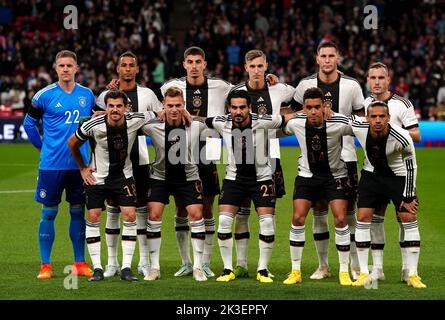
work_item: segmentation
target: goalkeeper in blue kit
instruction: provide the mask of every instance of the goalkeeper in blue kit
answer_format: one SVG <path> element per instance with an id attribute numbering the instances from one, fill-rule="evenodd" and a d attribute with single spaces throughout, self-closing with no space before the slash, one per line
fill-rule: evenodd
<path id="1" fill-rule="evenodd" d="M 55 69 L 58 76 L 58 81 L 47 86 L 36 93 L 32 99 L 32 105 L 24 121 L 24 128 L 31 142 L 40 152 L 40 160 L 37 185 L 35 195 L 35 200 L 43 205 L 39 227 L 39 244 L 41 259 L 41 265 L 38 279 L 50 279 L 53 275 L 50 260 L 51 252 L 55 236 L 54 221 L 58 212 L 58 206 L 64 189 L 66 193 L 66 200 L 69 204 L 70 221 L 69 232 L 74 252 L 74 263 L 72 271 L 73 275 L 90 277 L 92 272 L 89 266 L 85 261 L 85 223 L 84 210 L 85 198 L 83 181 L 76 163 L 69 150 L 67 142 L 78 126 L 80 118 L 90 116 L 95 103 L 93 94 L 91 90 L 75 82 L 75 75 L 78 69 L 76 53 L 67 50 L 63 50 L 56 54 Z M 82 147 L 83 160 L 88 160 L 88 144 Z M 40 121 L 43 131 L 43 137 L 41 137 L 37 127 Z"/>

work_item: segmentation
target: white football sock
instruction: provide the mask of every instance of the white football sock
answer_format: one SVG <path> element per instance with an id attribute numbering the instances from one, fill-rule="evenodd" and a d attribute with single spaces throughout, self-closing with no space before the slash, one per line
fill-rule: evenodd
<path id="1" fill-rule="evenodd" d="M 108 256 L 108 265 L 118 266 L 118 258 L 117 260 L 118 252 L 118 247 L 120 232 L 120 209 L 117 207 L 107 205 L 106 208 L 107 214 L 105 234 Z"/>
<path id="2" fill-rule="evenodd" d="M 156 221 L 148 220 L 147 225 L 147 240 L 150 256 L 151 264 L 151 268 L 160 270 L 159 256 L 160 252 L 161 240 L 161 231 L 162 221 Z"/>
<path id="3" fill-rule="evenodd" d="M 218 244 L 220 249 L 221 255 L 225 269 L 233 270 L 232 257 L 233 238 L 232 237 L 232 226 L 234 218 L 233 214 L 226 212 L 219 212 L 218 236 Z"/>
<path id="4" fill-rule="evenodd" d="M 87 246 L 94 269 L 103 269 L 101 262 L 101 255 L 100 257 L 101 250 L 100 227 L 100 222 L 94 223 L 86 221 L 86 231 L 85 233 Z"/>
<path id="5" fill-rule="evenodd" d="M 305 226 L 297 226 L 291 225 L 290 234 L 290 251 L 292 266 L 292 270 L 301 270 L 301 263 L 303 250 L 305 242 Z"/>
<path id="6" fill-rule="evenodd" d="M 272 253 L 273 245 L 274 247 L 275 234 L 274 225 L 275 227 L 274 218 L 274 214 L 265 214 L 259 216 L 259 227 L 260 231 L 259 238 L 259 259 L 257 271 L 258 270 L 268 269 L 268 264 L 270 260 Z"/>
<path id="7" fill-rule="evenodd" d="M 205 233 L 205 226 L 204 221 L 202 218 L 199 220 L 190 222 L 191 230 L 191 239 L 193 251 L 193 257 L 194 261 L 193 268 L 201 269 L 202 263 L 202 258 L 204 249 Z"/>

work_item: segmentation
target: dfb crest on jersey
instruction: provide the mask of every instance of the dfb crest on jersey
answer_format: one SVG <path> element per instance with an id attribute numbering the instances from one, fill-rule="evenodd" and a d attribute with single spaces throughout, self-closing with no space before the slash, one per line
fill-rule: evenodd
<path id="1" fill-rule="evenodd" d="M 127 155 L 127 151 L 125 147 L 124 146 L 124 139 L 120 136 L 122 135 L 116 135 L 113 140 L 113 147 L 120 160 L 123 161 L 126 159 Z"/>
<path id="2" fill-rule="evenodd" d="M 81 107 L 85 107 L 86 105 L 86 98 L 83 96 L 81 96 L 77 99 L 79 99 L 79 106 Z"/>
<path id="3" fill-rule="evenodd" d="M 313 151 L 320 151 L 321 149 L 321 141 L 319 137 L 317 136 L 319 135 L 316 135 L 312 137 L 311 142 L 311 147 Z"/>
<path id="4" fill-rule="evenodd" d="M 333 106 L 332 101 L 333 100 L 327 99 L 325 101 L 325 105 L 327 108 L 331 108 L 332 110 L 332 104 Z"/>
<path id="5" fill-rule="evenodd" d="M 194 96 L 193 99 L 192 103 L 195 108 L 197 108 L 201 106 L 202 104 L 202 100 L 200 96 Z"/>
<path id="6" fill-rule="evenodd" d="M 115 136 L 113 140 L 113 144 L 114 150 L 121 150 L 124 146 L 123 138 L 119 134 Z"/>
<path id="7" fill-rule="evenodd" d="M 258 106 L 258 113 L 259 115 L 263 115 L 267 113 L 267 109 L 266 105 L 262 104 Z"/>

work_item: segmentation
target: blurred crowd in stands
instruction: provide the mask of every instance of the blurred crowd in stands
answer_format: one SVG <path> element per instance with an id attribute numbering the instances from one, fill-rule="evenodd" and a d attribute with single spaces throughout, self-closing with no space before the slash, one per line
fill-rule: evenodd
<path id="1" fill-rule="evenodd" d="M 445 2 L 432 0 L 406 1 L 323 0 L 302 1 L 294 0 L 267 1 L 263 0 L 186 0 L 191 13 L 182 19 L 189 21 L 184 44 L 178 44 L 171 31 L 176 19 L 170 19 L 175 5 L 181 1 L 165 0 L 130 0 L 70 1 L 79 11 L 79 30 L 65 30 L 63 25 L 65 1 L 22 0 L 0 1 L 0 105 L 9 104 L 16 110 L 26 110 L 34 93 L 56 79 L 52 66 L 56 52 L 62 49 L 71 49 L 77 53 L 80 67 L 77 81 L 90 88 L 97 94 L 103 90 L 111 78 L 116 77 L 116 56 L 130 49 L 138 55 L 140 63 L 139 83 L 155 89 L 169 78 L 185 75 L 182 69 L 182 52 L 187 46 L 196 45 L 205 49 L 209 75 L 220 77 L 235 84 L 245 79 L 244 53 L 257 47 L 265 52 L 269 63 L 269 72 L 278 75 L 281 81 L 296 86 L 301 79 L 317 71 L 314 56 L 318 43 L 324 39 L 336 42 L 341 51 L 340 71 L 357 79 L 362 85 L 365 96 L 370 95 L 366 83 L 366 70 L 371 62 L 382 61 L 391 68 L 392 90 L 410 99 L 416 109 L 419 119 L 432 120 L 445 120 Z M 368 2 L 378 8 L 378 29 L 364 29 L 364 19 L 369 14 L 362 11 Z"/>

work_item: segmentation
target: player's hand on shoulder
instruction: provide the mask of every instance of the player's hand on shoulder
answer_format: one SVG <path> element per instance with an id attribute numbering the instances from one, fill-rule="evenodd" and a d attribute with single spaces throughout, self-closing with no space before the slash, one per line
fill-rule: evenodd
<path id="1" fill-rule="evenodd" d="M 325 121 L 330 119 L 334 114 L 334 113 L 330 107 L 328 107 L 325 103 L 324 114 L 324 119 Z"/>
<path id="2" fill-rule="evenodd" d="M 112 79 L 108 84 L 106 87 L 106 89 L 110 90 L 113 89 L 119 89 L 119 79 Z"/>
<path id="3" fill-rule="evenodd" d="M 183 108 L 181 112 L 182 112 L 182 121 L 183 125 L 188 126 L 186 127 L 190 126 L 193 120 L 191 115 L 190 114 L 187 110 L 188 109 Z"/>
<path id="4" fill-rule="evenodd" d="M 90 167 L 86 167 L 79 170 L 83 179 L 86 185 L 94 185 L 96 184 L 96 180 L 92 173 L 95 171 Z"/>
<path id="5" fill-rule="evenodd" d="M 163 109 L 161 110 L 156 112 L 157 118 L 162 121 L 165 122 L 165 110 Z"/>
<path id="6" fill-rule="evenodd" d="M 280 114 L 283 115 L 290 114 L 296 112 L 289 106 L 283 106 L 285 107 L 281 107 L 280 110 Z"/>
<path id="7" fill-rule="evenodd" d="M 266 76 L 266 80 L 269 84 L 270 85 L 272 86 L 277 84 L 278 82 L 279 84 L 279 79 L 276 75 L 272 74 L 267 74 Z"/>

